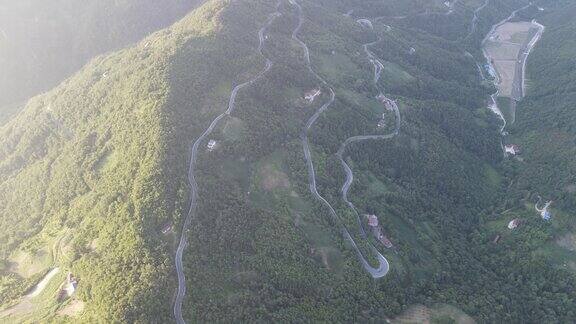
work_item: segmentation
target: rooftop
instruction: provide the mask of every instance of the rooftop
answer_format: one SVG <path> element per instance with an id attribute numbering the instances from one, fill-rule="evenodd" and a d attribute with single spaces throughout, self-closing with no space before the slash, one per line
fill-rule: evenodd
<path id="1" fill-rule="evenodd" d="M 510 229 L 515 229 L 520 224 L 520 220 L 518 219 L 513 219 L 513 220 L 509 222 L 508 227 Z"/>
<path id="2" fill-rule="evenodd" d="M 368 225 L 372 227 L 374 227 L 378 226 L 378 219 L 376 215 L 367 215 L 368 221 Z"/>

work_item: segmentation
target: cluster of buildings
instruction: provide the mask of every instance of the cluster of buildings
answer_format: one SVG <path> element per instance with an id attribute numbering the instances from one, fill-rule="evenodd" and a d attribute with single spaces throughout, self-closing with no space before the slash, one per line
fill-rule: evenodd
<path id="1" fill-rule="evenodd" d="M 543 208 L 538 208 L 538 203 L 536 203 L 535 208 L 542 218 L 542 219 L 547 221 L 551 219 L 551 213 L 549 210 L 549 206 L 551 205 L 552 201 L 550 201 L 545 204 Z M 513 230 L 517 228 L 521 225 L 523 221 L 519 218 L 515 218 L 510 221 L 507 226 L 508 230 Z M 501 238 L 501 234 L 498 234 L 494 237 L 493 242 L 495 244 L 499 242 Z"/>
<path id="2" fill-rule="evenodd" d="M 387 111 L 394 111 L 396 103 L 392 100 L 388 98 L 384 95 L 381 93 L 375 98 L 378 100 L 382 103 Z M 383 112 L 382 116 L 377 125 L 378 128 L 381 128 L 385 126 L 385 115 Z"/>
<path id="3" fill-rule="evenodd" d="M 375 238 L 380 242 L 387 248 L 392 248 L 393 246 L 392 242 L 390 241 L 384 233 L 382 229 L 379 225 L 378 219 L 376 215 L 365 215 L 367 219 L 368 223 L 368 225 L 370 228 Z"/>
<path id="4" fill-rule="evenodd" d="M 396 105 L 395 101 L 388 98 L 383 94 L 381 93 L 376 96 L 376 99 L 380 101 L 388 111 L 394 111 Z"/>

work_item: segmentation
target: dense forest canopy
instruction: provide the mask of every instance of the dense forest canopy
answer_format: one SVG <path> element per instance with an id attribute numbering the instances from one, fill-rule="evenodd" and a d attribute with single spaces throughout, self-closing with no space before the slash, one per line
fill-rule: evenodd
<path id="1" fill-rule="evenodd" d="M 22 30 L 20 18 L 44 7 L 32 1 L 2 6 L 21 13 L 7 20 L 6 34 L 24 30 L 34 36 L 55 33 L 55 46 L 13 84 L 0 77 L 0 91 L 20 101 L 73 75 L 50 91 L 30 98 L 19 113 L 0 126 L 0 321 L 29 322 L 174 322 L 173 306 L 178 282 L 175 268 L 177 247 L 184 236 L 183 269 L 186 287 L 182 316 L 189 322 L 378 322 L 410 319 L 414 309 L 424 309 L 433 323 L 452 323 L 466 317 L 480 322 L 567 323 L 576 321 L 576 243 L 574 158 L 576 83 L 576 6 L 569 1 L 481 0 L 428 1 L 292 0 L 208 0 L 195 10 L 193 1 L 150 2 L 106 1 L 79 6 L 68 1 L 46 6 L 39 18 L 67 9 L 55 31 L 37 25 Z M 516 120 L 501 134 L 501 120 L 486 107 L 496 88 L 484 65 L 481 43 L 492 27 L 521 7 L 514 21 L 536 20 L 547 27 L 527 61 L 527 96 L 516 105 Z M 389 271 L 378 280 L 370 276 L 359 261 L 358 252 L 371 267 L 377 264 L 373 247 L 389 262 Z M 385 240 L 371 234 L 367 215 L 376 215 Z M 551 220 L 545 222 L 535 208 L 551 200 Z M 9 58 L 17 57 L 22 48 L 0 38 Z M 502 143 L 519 145 L 521 155 L 503 156 Z M 342 192 L 348 175 L 344 163 L 354 175 L 345 200 Z M 309 144 L 315 173 L 311 176 L 304 144 Z M 36 296 L 35 285 L 49 277 L 48 285 Z M 18 70 L 10 59 L 2 59 L 7 71 Z M 134 45 L 100 56 L 92 56 L 138 41 Z M 353 141 L 342 150 L 347 140 L 361 135 L 369 139 Z M 33 75 L 45 75 L 34 84 L 25 81 Z M 311 192 L 311 178 L 324 202 Z M 66 295 L 72 277 L 76 279 L 73 293 Z M 197 200 L 192 194 L 192 177 L 198 187 Z M 161 29 L 189 11 L 179 22 Z M 0 105 L 12 103 L 2 95 Z M 192 144 L 199 139 L 196 156 Z M 341 234 L 346 227 L 351 239 Z"/>

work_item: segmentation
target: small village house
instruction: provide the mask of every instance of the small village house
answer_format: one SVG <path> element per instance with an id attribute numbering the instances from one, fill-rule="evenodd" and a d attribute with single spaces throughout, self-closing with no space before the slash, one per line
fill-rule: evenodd
<path id="1" fill-rule="evenodd" d="M 217 142 L 214 140 L 210 140 L 207 145 L 207 149 L 210 151 L 212 151 L 216 146 Z"/>
<path id="2" fill-rule="evenodd" d="M 518 146 L 514 144 L 507 144 L 509 145 L 505 145 L 505 149 L 506 153 L 513 155 L 515 155 L 520 154 L 520 150 Z"/>
<path id="3" fill-rule="evenodd" d="M 515 219 L 511 220 L 508 224 L 508 228 L 512 230 L 518 227 L 520 223 L 520 220 L 518 219 Z"/>
<path id="4" fill-rule="evenodd" d="M 544 209 L 541 213 L 542 218 L 545 220 L 550 220 L 551 218 L 551 213 L 546 209 Z"/>
<path id="5" fill-rule="evenodd" d="M 393 246 L 392 242 L 390 241 L 384 233 L 382 229 L 379 225 L 378 219 L 376 215 L 370 214 L 372 215 L 365 215 L 367 218 L 369 227 L 371 228 L 372 233 L 377 240 L 381 243 L 387 248 L 392 248 Z"/>
<path id="6" fill-rule="evenodd" d="M 321 90 L 319 89 L 313 89 L 308 91 L 307 91 L 304 96 L 304 99 L 308 101 L 310 103 L 312 103 L 317 96 L 321 94 Z"/>
<path id="7" fill-rule="evenodd" d="M 162 228 L 161 232 L 165 235 L 172 231 L 173 227 L 172 223 L 169 223 L 165 224 Z"/>
<path id="8" fill-rule="evenodd" d="M 368 221 L 368 225 L 371 227 L 377 227 L 378 225 L 378 219 L 376 215 L 367 215 Z"/>

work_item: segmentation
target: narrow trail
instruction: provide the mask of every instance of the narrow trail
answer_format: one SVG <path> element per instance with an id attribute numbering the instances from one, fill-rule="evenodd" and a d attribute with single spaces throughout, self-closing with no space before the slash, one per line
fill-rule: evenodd
<path id="1" fill-rule="evenodd" d="M 490 0 L 485 0 L 485 2 L 480 6 L 476 9 L 475 9 L 473 13 L 473 17 L 471 23 L 471 27 L 469 32 L 467 35 L 464 39 L 465 40 L 471 37 L 476 31 L 478 19 L 478 14 L 488 5 Z"/>
<path id="2" fill-rule="evenodd" d="M 22 296 L 17 304 L 14 305 L 1 311 L 0 312 L 0 323 L 9 323 L 14 321 L 13 317 L 11 322 L 7 317 L 11 317 L 15 315 L 22 315 L 31 313 L 39 307 L 35 298 L 41 295 L 42 293 L 51 281 L 60 271 L 60 267 L 55 267 L 48 272 L 34 287 L 28 294 Z"/>
<path id="3" fill-rule="evenodd" d="M 380 278 L 386 275 L 389 270 L 389 264 L 386 258 L 371 244 L 369 244 L 370 249 L 377 259 L 379 264 L 377 268 L 371 266 L 362 253 L 346 227 L 341 221 L 330 203 L 317 191 L 315 170 L 309 143 L 309 131 L 321 114 L 334 102 L 335 94 L 333 90 L 327 82 L 313 70 L 310 60 L 309 50 L 306 44 L 298 36 L 303 23 L 303 15 L 301 6 L 294 0 L 289 0 L 290 4 L 297 8 L 298 22 L 292 34 L 292 38 L 298 43 L 303 50 L 304 54 L 305 64 L 309 72 L 328 89 L 330 96 L 327 102 L 322 105 L 308 121 L 302 132 L 302 141 L 304 154 L 309 176 L 309 187 L 312 195 L 328 209 L 332 218 L 340 227 L 344 236 L 351 244 L 357 254 L 360 261 L 366 271 L 374 278 Z"/>
<path id="4" fill-rule="evenodd" d="M 263 54 L 263 45 L 265 41 L 265 32 L 275 19 L 281 15 L 279 11 L 281 3 L 282 2 L 278 1 L 276 11 L 270 15 L 264 25 L 258 32 L 259 44 L 256 51 L 259 55 L 265 58 L 265 66 L 261 71 L 249 80 L 234 87 L 231 93 L 227 110 L 215 118 L 208 127 L 194 142 L 191 149 L 188 176 L 191 194 L 188 212 L 183 224 L 179 243 L 176 252 L 175 259 L 175 263 L 178 279 L 178 287 L 173 310 L 177 323 L 181 324 L 185 323 L 182 313 L 182 306 L 186 291 L 186 285 L 182 259 L 183 257 L 183 252 L 187 245 L 187 241 L 186 237 L 193 217 L 196 211 L 198 195 L 198 186 L 195 177 L 195 170 L 198 152 L 199 147 L 209 134 L 210 135 L 220 120 L 228 116 L 234 111 L 235 107 L 236 96 L 240 90 L 251 85 L 262 78 L 268 72 L 274 63 Z"/>
<path id="5" fill-rule="evenodd" d="M 27 298 L 32 298 L 37 296 L 40 295 L 45 288 L 53 277 L 60 271 L 60 267 L 55 267 L 45 275 L 43 279 L 36 285 L 31 293 L 25 296 Z"/>
<path id="6" fill-rule="evenodd" d="M 394 111 L 396 123 L 394 131 L 389 134 L 367 135 L 354 136 L 345 140 L 336 154 L 346 174 L 346 180 L 341 189 L 342 197 L 343 200 L 356 215 L 358 224 L 363 238 L 367 237 L 364 227 L 360 218 L 360 214 L 355 206 L 348 198 L 348 192 L 354 180 L 354 176 L 351 169 L 344 159 L 343 155 L 349 145 L 359 142 L 369 140 L 382 140 L 394 138 L 399 133 L 401 122 L 401 116 L 397 104 L 392 100 L 386 97 L 383 92 L 378 83 L 379 82 L 383 66 L 381 62 L 369 49 L 369 47 L 381 41 L 380 37 L 376 41 L 364 44 L 363 48 L 366 55 L 369 60 L 373 65 L 374 71 L 373 83 L 378 92 L 377 98 Z"/>

